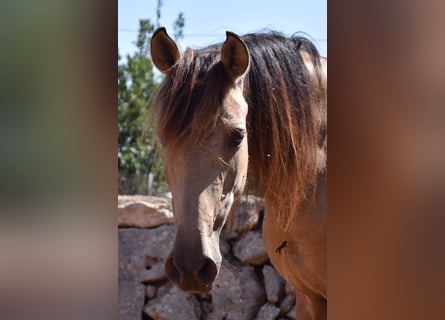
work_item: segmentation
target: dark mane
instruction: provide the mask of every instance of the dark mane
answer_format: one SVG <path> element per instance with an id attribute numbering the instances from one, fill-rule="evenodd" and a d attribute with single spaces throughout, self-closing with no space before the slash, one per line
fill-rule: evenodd
<path id="1" fill-rule="evenodd" d="M 326 125 L 317 113 L 316 105 L 326 98 L 322 86 L 319 55 L 314 45 L 304 37 L 298 36 L 286 37 L 278 33 L 270 32 L 258 34 L 249 34 L 241 37 L 248 47 L 251 59 L 250 68 L 245 78 L 245 98 L 249 106 L 248 119 L 249 170 L 266 200 L 268 207 L 272 208 L 277 219 L 284 227 L 288 227 L 291 222 L 290 212 L 296 212 L 295 208 L 304 209 L 312 200 L 319 171 L 319 163 L 317 153 L 325 139 Z M 166 77 L 152 101 L 152 112 L 156 121 L 158 134 L 163 143 L 179 143 L 184 136 L 193 135 L 198 138 L 203 129 L 202 120 L 206 119 L 205 127 L 214 125 L 220 114 L 222 100 L 232 84 L 219 59 L 221 44 L 198 50 L 187 49 Z M 314 65 L 316 82 L 310 78 L 309 73 L 305 66 L 303 54 L 308 56 Z"/>
<path id="2" fill-rule="evenodd" d="M 267 201 L 268 207 L 272 207 L 276 217 L 283 226 L 288 226 L 293 219 L 289 219 L 289 212 L 301 213 L 312 201 L 318 174 L 318 165 L 317 152 L 324 138 L 324 126 L 317 117 L 315 105 L 319 104 L 321 90 L 322 85 L 319 54 L 314 45 L 304 37 L 296 36 L 288 38 L 276 33 L 246 35 L 243 39 L 248 46 L 251 58 L 251 66 L 246 78 L 248 91 L 245 96 L 249 106 L 248 122 L 249 144 L 250 170 L 260 187 Z M 312 83 L 301 52 L 306 52 L 314 64 L 317 81 Z"/>

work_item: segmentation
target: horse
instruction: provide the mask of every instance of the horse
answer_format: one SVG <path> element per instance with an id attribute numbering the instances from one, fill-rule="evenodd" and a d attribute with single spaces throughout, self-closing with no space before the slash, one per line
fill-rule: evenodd
<path id="1" fill-rule="evenodd" d="M 174 216 L 177 229 L 172 251 L 165 262 L 165 272 L 169 279 L 183 291 L 193 293 L 208 293 L 212 288 L 221 266 L 222 258 L 219 247 L 219 236 L 236 199 L 243 193 L 249 175 L 249 191 L 253 187 L 265 199 L 266 207 L 262 228 L 263 243 L 273 266 L 295 289 L 297 319 L 326 319 L 327 309 L 326 280 L 327 158 L 327 59 L 320 56 L 313 43 L 301 34 L 287 37 L 280 33 L 271 31 L 240 36 L 227 30 L 225 42 L 198 49 L 189 48 L 181 52 L 175 42 L 167 33 L 163 26 L 153 33 L 150 46 L 153 65 L 165 76 L 151 102 L 151 113 L 156 126 L 155 131 L 163 154 L 166 180 L 171 191 Z M 275 250 L 285 241 L 287 247 L 282 253 Z"/>

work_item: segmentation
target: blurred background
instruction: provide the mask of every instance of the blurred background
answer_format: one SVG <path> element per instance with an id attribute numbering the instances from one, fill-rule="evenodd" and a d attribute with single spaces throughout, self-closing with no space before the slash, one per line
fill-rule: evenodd
<path id="1" fill-rule="evenodd" d="M 117 300 L 117 240 L 116 229 L 117 185 L 116 155 L 117 93 L 117 4 L 94 1 L 48 0 L 38 1 L 21 0 L 0 2 L 0 319 L 113 319 L 116 315 L 113 307 L 107 307 Z"/>

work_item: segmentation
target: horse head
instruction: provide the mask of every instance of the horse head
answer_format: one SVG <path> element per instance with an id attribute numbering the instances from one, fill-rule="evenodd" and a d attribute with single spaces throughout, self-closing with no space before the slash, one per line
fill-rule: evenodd
<path id="1" fill-rule="evenodd" d="M 166 181 L 170 187 L 177 231 L 172 251 L 166 261 L 165 270 L 169 279 L 181 289 L 188 292 L 203 293 L 211 290 L 221 265 L 222 259 L 219 246 L 219 237 L 235 198 L 244 189 L 248 164 L 248 153 L 246 119 L 248 107 L 243 95 L 244 86 L 243 78 L 249 67 L 249 52 L 243 41 L 235 34 L 227 32 L 227 37 L 221 48 L 201 54 L 189 50 L 182 54 L 173 40 L 169 37 L 164 28 L 160 28 L 154 34 L 151 41 L 151 54 L 153 63 L 166 76 L 157 96 L 157 134 L 163 150 Z"/>

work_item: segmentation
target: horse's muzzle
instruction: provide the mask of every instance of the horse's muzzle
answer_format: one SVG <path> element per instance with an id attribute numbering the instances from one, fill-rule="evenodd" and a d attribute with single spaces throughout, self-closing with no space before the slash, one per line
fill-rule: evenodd
<path id="1" fill-rule="evenodd" d="M 210 258 L 206 257 L 196 261 L 187 261 L 185 264 L 183 259 L 170 254 L 165 264 L 165 271 L 168 278 L 182 290 L 186 292 L 195 293 L 208 293 L 212 288 L 218 272 L 217 264 Z"/>

